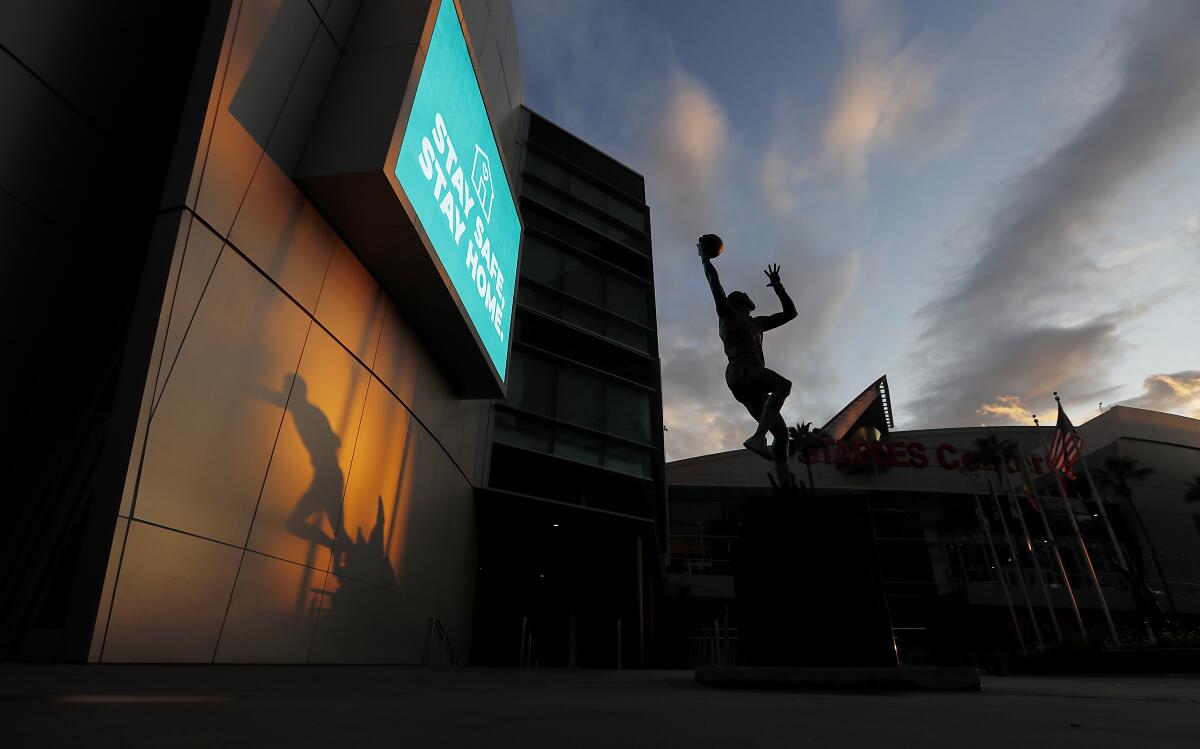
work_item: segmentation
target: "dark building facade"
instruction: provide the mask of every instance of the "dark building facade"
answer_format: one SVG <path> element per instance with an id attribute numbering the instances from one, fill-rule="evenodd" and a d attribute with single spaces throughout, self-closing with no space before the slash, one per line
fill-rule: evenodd
<path id="1" fill-rule="evenodd" d="M 15 465 L 0 611 L 2 657 L 107 662 L 420 662 L 448 642 L 460 662 L 604 665 L 639 663 L 647 649 L 656 522 L 665 500 L 649 222 L 641 177 L 524 109 L 516 30 L 508 0 L 232 0 L 183 4 L 104 4 L 58 0 L 0 8 L 0 78 L 7 115 L 0 124 L 0 208 L 6 329 L 31 364 L 12 415 L 28 431 Z"/>
<path id="2" fill-rule="evenodd" d="M 643 177 L 533 112 L 522 111 L 523 160 L 519 193 L 525 233 L 518 291 L 508 398 L 494 403 L 485 488 L 480 493 L 480 602 L 476 630 L 476 653 L 489 663 L 510 664 L 520 659 L 545 665 L 636 666 L 651 658 L 654 596 L 661 539 L 656 533 L 664 512 L 660 368 L 658 356 L 649 214 Z"/>
<path id="3" fill-rule="evenodd" d="M 892 429 L 885 379 L 851 402 L 827 427 L 837 441 L 814 448 L 811 464 L 816 503 L 865 503 L 869 508 L 877 557 L 899 658 L 910 665 L 974 665 L 996 669 L 1013 653 L 1055 647 L 1061 639 L 1082 641 L 1075 608 L 1091 643 L 1112 642 L 1101 602 L 1107 605 L 1122 645 L 1147 645 L 1153 636 L 1119 559 L 1115 537 L 1124 555 L 1138 555 L 1150 594 L 1164 614 L 1187 629 L 1200 620 L 1200 506 L 1187 499 L 1189 485 L 1200 472 L 1200 420 L 1117 406 L 1079 426 L 1084 455 L 1108 517 L 1107 523 L 1079 464 L 1065 503 L 1049 469 L 1036 427 L 983 427 L 900 431 Z M 737 658 L 740 620 L 736 584 L 744 519 L 753 502 L 773 499 L 762 460 L 736 450 L 668 463 L 670 543 L 666 566 L 666 627 L 674 633 L 669 660 L 676 664 L 712 662 L 719 632 L 725 660 Z M 1016 442 L 1026 460 L 1026 472 L 1012 459 L 1006 479 L 973 460 L 979 439 L 990 437 Z M 1117 456 L 1135 459 L 1152 473 L 1129 482 L 1129 498 L 1105 474 L 1105 460 Z M 819 568 L 794 569 L 794 589 L 781 594 L 800 596 L 803 616 L 821 617 L 824 601 L 806 595 L 808 576 L 825 574 Z M 1079 544 L 1068 511 L 1073 515 L 1087 550 Z M 795 462 L 797 477 L 807 481 L 806 466 Z M 1089 568 L 1089 557 L 1103 594 L 1097 593 Z M 1053 429 L 1042 426 L 1048 443 Z"/>

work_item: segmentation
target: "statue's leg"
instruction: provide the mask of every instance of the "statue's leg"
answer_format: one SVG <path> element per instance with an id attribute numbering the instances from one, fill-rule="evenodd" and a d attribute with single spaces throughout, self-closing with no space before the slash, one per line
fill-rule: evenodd
<path id="1" fill-rule="evenodd" d="M 791 473 L 788 460 L 788 434 L 786 424 L 782 416 L 777 413 L 769 429 L 774 439 L 771 449 L 778 482 L 780 486 L 792 486 Z"/>
<path id="2" fill-rule="evenodd" d="M 743 443 L 746 448 L 775 463 L 780 485 L 790 485 L 790 476 L 787 466 L 787 427 L 780 414 L 780 408 L 790 392 L 791 385 L 790 381 L 766 367 L 756 367 L 753 371 L 747 372 L 741 380 L 745 391 L 739 399 L 758 421 L 755 433 Z M 775 439 L 774 449 L 768 447 L 765 436 L 769 430 Z"/>
<path id="3" fill-rule="evenodd" d="M 759 420 L 768 397 L 766 392 L 747 392 L 736 393 L 739 400 L 746 408 L 753 418 Z M 774 456 L 766 442 L 765 438 L 760 436 L 757 433 L 743 442 L 743 446 L 769 461 L 774 461 Z"/>
<path id="4" fill-rule="evenodd" d="M 754 376 L 754 383 L 761 392 L 769 393 L 759 417 L 759 425 L 755 434 L 755 438 L 763 438 L 769 430 L 773 432 L 777 418 L 782 423 L 780 413 L 781 407 L 790 393 L 792 383 L 787 379 L 771 370 L 764 367 Z M 784 442 L 786 446 L 786 427 L 784 427 Z"/>

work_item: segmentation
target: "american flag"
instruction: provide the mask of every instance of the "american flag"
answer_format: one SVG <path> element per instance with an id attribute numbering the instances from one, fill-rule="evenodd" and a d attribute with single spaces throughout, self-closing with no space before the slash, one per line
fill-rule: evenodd
<path id="1" fill-rule="evenodd" d="M 1076 476 L 1071 468 L 1079 458 L 1082 447 L 1082 441 L 1063 409 L 1060 402 L 1058 406 L 1058 417 L 1056 427 L 1049 448 L 1048 463 L 1057 468 L 1070 480 L 1075 480 Z"/>

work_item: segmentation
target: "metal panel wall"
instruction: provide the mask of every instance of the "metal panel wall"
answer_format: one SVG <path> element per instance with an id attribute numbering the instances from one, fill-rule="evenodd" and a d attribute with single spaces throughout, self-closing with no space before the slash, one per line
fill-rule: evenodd
<path id="1" fill-rule="evenodd" d="M 178 153 L 160 217 L 154 252 L 166 253 L 170 267 L 90 654 L 93 661 L 340 662 L 413 662 L 420 659 L 428 616 L 440 617 L 461 655 L 470 644 L 474 574 L 474 486 L 480 485 L 488 403 L 456 400 L 427 350 L 357 258 L 295 186 L 291 175 L 358 15 L 387 18 L 390 2 L 243 0 L 232 4 L 214 78 L 194 82 L 207 96 L 198 151 Z M 499 131 L 515 104 L 509 91 L 520 80 L 515 40 L 508 0 L 463 0 L 464 16 L 495 66 L 490 102 Z M 502 147 L 517 148 L 510 128 Z"/>

